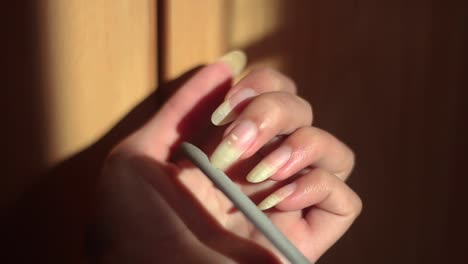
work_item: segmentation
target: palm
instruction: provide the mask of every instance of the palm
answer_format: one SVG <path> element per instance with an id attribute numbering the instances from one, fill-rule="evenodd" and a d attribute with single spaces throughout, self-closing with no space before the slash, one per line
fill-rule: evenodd
<path id="1" fill-rule="evenodd" d="M 235 209 L 231 201 L 226 198 L 223 193 L 218 190 L 211 182 L 205 181 L 207 179 L 199 170 L 195 170 L 186 175 L 185 180 L 188 182 L 192 181 L 193 188 L 200 191 L 200 195 L 194 194 L 198 201 L 204 201 L 206 208 L 211 208 L 210 213 L 220 223 L 230 231 L 240 236 L 256 242 L 271 249 L 272 247 L 266 241 L 262 234 L 258 232 L 247 218 L 239 211 Z M 297 235 L 306 234 L 303 229 L 309 226 L 304 222 L 300 211 L 294 212 L 284 212 L 275 210 L 268 214 L 273 223 L 290 238 L 294 238 L 293 243 L 300 247 L 301 238 Z M 243 191 L 253 197 L 257 194 L 269 188 L 272 184 L 265 184 L 262 186 L 253 186 L 249 184 L 240 183 L 239 185 Z M 194 183 L 202 178 L 206 179 L 198 184 Z"/>
<path id="2" fill-rule="evenodd" d="M 252 242 L 273 252 L 277 252 L 263 235 L 258 232 L 247 218 L 233 206 L 232 202 L 219 190 L 212 183 L 201 171 L 185 161 L 167 162 L 170 157 L 153 155 L 151 159 L 156 163 L 162 165 L 166 171 L 170 171 L 168 178 L 176 179 L 179 192 L 187 192 L 188 199 L 176 199 L 170 203 L 180 209 L 178 213 L 188 229 L 196 235 L 206 236 L 213 231 L 209 229 L 193 230 L 202 222 L 215 220 L 218 224 L 218 232 L 227 232 Z M 307 235 L 308 224 L 304 221 L 301 211 L 287 212 L 272 210 L 268 214 L 273 223 L 303 252 L 308 252 L 307 244 L 303 242 Z M 233 166 L 227 173 L 243 192 L 256 202 L 277 187 L 277 182 L 270 181 L 260 184 L 249 183 L 243 179 L 249 170 L 262 159 L 261 155 L 258 154 Z M 196 129 L 192 130 L 189 140 L 201 147 L 206 153 L 210 153 L 220 139 L 225 127 L 218 128 L 210 124 L 208 118 L 203 122 L 197 121 L 197 128 L 203 132 L 197 133 Z M 174 122 L 174 126 L 170 130 L 166 124 L 167 138 L 176 138 L 180 141 L 181 131 L 177 129 L 181 123 Z M 196 215 L 193 214 L 193 208 L 202 206 L 202 210 L 198 211 Z M 201 140 L 196 137 L 201 134 L 210 140 Z M 192 211 L 191 215 L 183 215 L 185 211 Z M 177 120 L 172 117 L 165 120 Z M 156 190 L 161 184 L 155 184 Z M 153 145 L 158 145 L 158 143 L 147 143 Z M 170 111 L 175 114 L 180 111 Z M 157 140 L 167 140 L 161 137 Z"/>

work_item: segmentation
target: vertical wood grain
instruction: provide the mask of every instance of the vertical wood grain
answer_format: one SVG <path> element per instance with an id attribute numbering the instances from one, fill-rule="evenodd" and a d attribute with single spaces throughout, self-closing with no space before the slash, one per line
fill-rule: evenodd
<path id="1" fill-rule="evenodd" d="M 172 79 L 193 67 L 215 60 L 221 55 L 225 48 L 225 40 L 226 42 L 224 27 L 225 1 L 213 0 L 196 1 L 176 0 L 161 0 L 164 10 L 161 10 L 164 17 L 164 35 L 161 41 L 163 47 L 161 56 L 163 64 L 161 70 L 162 74 L 161 79 L 166 80 Z"/>
<path id="2" fill-rule="evenodd" d="M 114 1 L 108 0 L 86 1 L 61 1 L 49 0 L 47 4 L 48 46 L 50 56 L 48 100 L 48 110 L 50 114 L 50 146 L 48 159 L 51 163 L 61 160 L 88 145 L 101 136 L 137 103 L 156 88 L 156 2 L 152 0 L 136 1 L 124 0 Z"/>
<path id="3" fill-rule="evenodd" d="M 214 61 L 229 50 L 245 47 L 254 42 L 261 41 L 280 29 L 283 15 L 282 8 L 286 2 L 280 0 L 234 1 L 213 0 L 197 1 L 175 0 L 162 0 L 162 14 L 164 23 L 163 27 L 162 52 L 161 79 L 166 80 L 172 79 L 193 67 Z M 257 58 L 249 64 L 249 68 L 265 65 L 281 67 L 284 59 L 280 53 L 275 56 L 267 56 L 261 59 Z"/>

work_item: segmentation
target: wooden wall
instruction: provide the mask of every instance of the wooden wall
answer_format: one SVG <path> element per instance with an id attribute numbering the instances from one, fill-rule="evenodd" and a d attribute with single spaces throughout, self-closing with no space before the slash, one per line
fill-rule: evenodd
<path id="1" fill-rule="evenodd" d="M 344 238 L 323 257 L 322 263 L 461 263 L 465 259 L 466 216 L 464 203 L 467 183 L 465 167 L 467 100 L 468 5 L 461 1 L 344 1 L 218 0 L 191 1 L 187 0 L 134 1 L 127 0 L 69 1 L 50 0 L 42 2 L 18 1 L 5 4 L 1 23 L 9 37 L 2 42 L 5 57 L 1 68 L 6 74 L 7 93 L 2 99 L 2 108 L 8 129 L 2 130 L 6 167 L 1 188 L 1 205 L 14 205 L 14 217 L 0 226 L 9 232 L 3 239 L 15 238 L 16 248 L 33 249 L 30 257 L 46 255 L 63 263 L 83 263 L 83 223 L 93 202 L 92 179 L 107 148 L 120 137 L 105 140 L 105 149 L 93 143 L 156 87 L 157 71 L 165 81 L 198 64 L 212 61 L 229 49 L 243 49 L 248 53 L 252 66 L 270 65 L 292 76 L 297 82 L 303 95 L 314 104 L 316 125 L 330 131 L 349 144 L 357 153 L 357 167 L 348 183 L 364 198 L 364 212 Z M 162 46 L 156 48 L 157 29 Z M 99 158 L 88 154 L 97 150 Z M 30 190 L 31 183 L 41 182 Z M 159 16 L 156 20 L 156 4 Z"/>
<path id="2" fill-rule="evenodd" d="M 49 151 L 49 160 L 53 161 L 62 160 L 98 139 L 129 111 L 135 105 L 153 91 L 156 86 L 156 0 L 134 1 L 113 1 L 109 0 L 87 1 L 61 1 L 49 0 L 46 7 L 47 39 L 47 47 L 50 58 L 49 67 L 49 88 L 48 99 L 51 125 Z"/>

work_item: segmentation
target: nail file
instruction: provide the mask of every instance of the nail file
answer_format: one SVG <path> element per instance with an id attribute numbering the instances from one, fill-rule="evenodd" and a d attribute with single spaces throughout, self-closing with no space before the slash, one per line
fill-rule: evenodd
<path id="1" fill-rule="evenodd" d="M 224 172 L 212 166 L 206 154 L 194 145 L 186 142 L 181 143 L 181 149 L 186 156 L 219 188 L 233 203 L 256 227 L 260 231 L 264 234 L 266 238 L 270 240 L 273 245 L 293 264 L 303 264 L 310 263 L 307 259 L 285 236 L 270 220 L 263 212 L 259 210 L 256 206 L 231 180 Z"/>

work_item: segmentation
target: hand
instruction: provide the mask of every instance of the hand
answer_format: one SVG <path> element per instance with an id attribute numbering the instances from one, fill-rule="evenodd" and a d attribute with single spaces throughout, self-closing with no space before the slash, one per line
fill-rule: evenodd
<path id="1" fill-rule="evenodd" d="M 296 95 L 296 85 L 285 76 L 271 69 L 260 69 L 252 71 L 231 88 L 231 78 L 243 68 L 243 54 L 234 51 L 216 63 L 202 68 L 174 92 L 158 112 L 142 127 L 122 142 L 113 150 L 104 166 L 102 192 L 105 199 L 103 212 L 110 228 L 112 251 L 105 257 L 111 262 L 150 263 L 156 261 L 163 263 L 226 263 L 233 261 L 244 263 L 268 263 L 285 260 L 268 241 L 197 168 L 178 156 L 175 151 L 181 141 L 190 141 L 209 154 L 213 165 L 224 170 L 238 184 L 242 191 L 258 203 L 272 221 L 306 257 L 313 261 L 317 260 L 349 227 L 361 210 L 361 200 L 344 182 L 353 168 L 354 158 L 352 151 L 329 133 L 312 126 L 312 112 L 310 104 Z"/>

